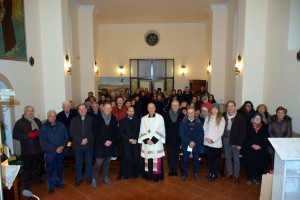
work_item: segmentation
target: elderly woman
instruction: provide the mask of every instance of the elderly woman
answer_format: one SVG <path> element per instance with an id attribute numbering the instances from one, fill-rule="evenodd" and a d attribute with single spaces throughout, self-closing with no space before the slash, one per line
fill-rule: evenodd
<path id="1" fill-rule="evenodd" d="M 272 116 L 271 116 L 269 124 L 268 123 L 269 133 L 270 137 L 275 138 L 281 138 L 292 137 L 292 118 L 287 115 L 287 109 L 281 106 L 276 109 L 276 114 Z M 273 169 L 274 165 L 274 150 L 271 146 L 269 153 L 271 154 L 271 165 L 273 165 L 269 168 Z"/>
<path id="2" fill-rule="evenodd" d="M 263 117 L 262 120 L 265 124 L 268 124 L 270 120 L 270 114 L 268 113 L 267 106 L 264 104 L 259 104 L 257 107 L 256 112 L 259 112 L 262 116 Z"/>
<path id="3" fill-rule="evenodd" d="M 266 124 L 262 122 L 262 118 L 263 118 L 261 114 L 256 112 L 253 116 L 251 120 L 251 124 L 248 124 L 247 128 L 247 132 L 246 139 L 244 147 L 245 147 L 245 162 L 247 182 L 248 185 L 252 184 L 254 181 L 257 185 L 261 183 L 261 176 L 265 168 L 267 159 L 268 136 L 268 129 Z"/>

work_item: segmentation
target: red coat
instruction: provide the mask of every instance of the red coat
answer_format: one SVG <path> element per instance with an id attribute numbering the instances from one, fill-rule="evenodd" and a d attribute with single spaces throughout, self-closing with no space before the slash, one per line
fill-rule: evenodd
<path id="1" fill-rule="evenodd" d="M 122 118 L 123 119 L 126 115 L 127 108 L 124 104 L 120 110 L 118 107 L 119 106 L 114 106 L 112 109 L 112 115 L 113 115 L 116 117 L 118 124 Z"/>

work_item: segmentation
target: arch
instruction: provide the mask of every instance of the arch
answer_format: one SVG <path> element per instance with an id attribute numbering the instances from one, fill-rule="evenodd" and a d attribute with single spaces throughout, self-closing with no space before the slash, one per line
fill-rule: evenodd
<path id="1" fill-rule="evenodd" d="M 10 103 L 6 103 L 0 102 L 0 119 L 4 125 L 5 135 L 6 141 L 5 143 L 10 147 L 11 153 L 18 154 L 19 156 L 20 152 L 20 145 L 19 141 L 13 140 L 12 136 L 13 126 L 15 122 L 15 117 L 14 104 L 9 102 Z M 0 89 L 12 89 L 13 91 L 13 87 L 11 83 L 7 77 L 1 73 L 0 74 Z"/>

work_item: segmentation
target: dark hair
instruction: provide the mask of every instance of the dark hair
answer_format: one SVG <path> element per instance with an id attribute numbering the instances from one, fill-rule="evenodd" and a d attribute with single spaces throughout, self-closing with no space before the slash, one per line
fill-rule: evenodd
<path id="1" fill-rule="evenodd" d="M 287 109 L 281 106 L 279 106 L 276 110 L 276 114 L 279 110 L 283 110 L 285 115 L 286 113 L 287 115 Z"/>
<path id="2" fill-rule="evenodd" d="M 254 112 L 255 111 L 254 108 L 253 103 L 250 101 L 245 101 L 243 105 L 237 110 L 242 111 L 246 111 L 246 105 L 249 104 L 250 104 L 252 108 L 251 108 L 250 112 Z"/>

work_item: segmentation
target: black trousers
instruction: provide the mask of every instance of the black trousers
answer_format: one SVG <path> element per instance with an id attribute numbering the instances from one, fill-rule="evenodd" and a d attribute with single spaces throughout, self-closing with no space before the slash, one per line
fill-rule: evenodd
<path id="1" fill-rule="evenodd" d="M 137 178 L 140 174 L 140 159 L 138 158 L 134 159 L 122 159 L 121 164 L 121 177 L 126 178 Z"/>
<path id="2" fill-rule="evenodd" d="M 210 172 L 211 173 L 217 174 L 219 166 L 220 154 L 220 149 L 222 148 L 215 148 L 207 146 L 205 146 L 206 151 L 207 155 L 208 164 Z"/>
<path id="3" fill-rule="evenodd" d="M 246 166 L 246 178 L 249 180 L 255 179 L 257 180 L 261 180 L 261 179 L 263 168 L 259 166 Z"/>
<path id="4" fill-rule="evenodd" d="M 23 164 L 24 176 L 25 189 L 30 189 L 31 185 L 31 181 L 36 182 L 38 182 L 40 179 L 42 163 L 42 153 L 37 153 L 39 154 L 27 155 L 22 155 Z"/>
<path id="5" fill-rule="evenodd" d="M 169 171 L 175 171 L 177 172 L 178 165 L 179 159 L 180 146 L 176 145 L 167 145 L 167 150 L 168 156 L 167 154 L 168 160 Z"/>

